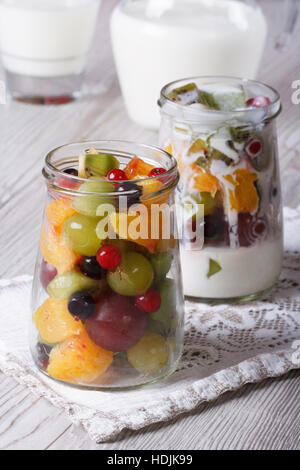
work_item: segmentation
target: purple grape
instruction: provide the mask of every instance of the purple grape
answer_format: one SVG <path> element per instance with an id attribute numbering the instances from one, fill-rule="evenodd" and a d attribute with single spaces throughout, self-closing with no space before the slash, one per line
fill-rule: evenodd
<path id="1" fill-rule="evenodd" d="M 99 280 L 102 279 L 105 274 L 105 270 L 98 264 L 97 259 L 96 257 L 84 257 L 83 261 L 82 262 L 79 266 L 80 269 L 83 274 L 88 277 Z"/>
<path id="2" fill-rule="evenodd" d="M 41 266 L 40 277 L 40 279 L 41 283 L 45 290 L 46 290 L 50 282 L 56 277 L 57 273 L 57 271 L 55 267 L 54 267 L 43 259 Z"/>
<path id="3" fill-rule="evenodd" d="M 68 302 L 68 309 L 71 315 L 77 319 L 84 321 L 92 315 L 93 315 L 95 308 L 95 303 L 93 298 L 89 292 L 85 291 L 78 291 L 71 295 Z"/>

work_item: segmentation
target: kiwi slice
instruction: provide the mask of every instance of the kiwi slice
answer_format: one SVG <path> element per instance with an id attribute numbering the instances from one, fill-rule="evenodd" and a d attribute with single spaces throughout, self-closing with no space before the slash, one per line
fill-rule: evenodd
<path id="1" fill-rule="evenodd" d="M 168 98 L 174 102 L 175 102 L 182 105 L 189 105 L 195 103 L 199 103 L 199 90 L 196 84 L 194 83 L 190 83 L 178 88 L 177 88 L 173 90 L 168 94 Z"/>

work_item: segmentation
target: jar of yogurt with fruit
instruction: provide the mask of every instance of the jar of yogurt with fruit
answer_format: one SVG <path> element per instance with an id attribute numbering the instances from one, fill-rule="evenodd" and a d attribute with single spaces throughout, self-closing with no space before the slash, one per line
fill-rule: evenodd
<path id="1" fill-rule="evenodd" d="M 281 271 L 283 248 L 282 212 L 276 128 L 276 118 L 281 110 L 280 98 L 277 92 L 268 86 L 255 81 L 226 77 L 202 77 L 176 81 L 164 87 L 160 96 L 161 117 L 160 144 L 178 160 L 181 177 L 178 193 L 178 201 L 184 207 L 182 222 L 190 227 L 201 227 L 202 237 L 195 237 L 195 231 L 189 236 L 186 232 L 182 240 L 181 258 L 183 271 L 184 292 L 186 296 L 207 301 L 233 301 L 254 299 L 269 290 L 275 283 Z M 192 206 L 193 211 L 185 209 Z"/>
<path id="2" fill-rule="evenodd" d="M 156 217 L 153 208 L 166 210 L 174 205 L 174 194 L 179 178 L 176 160 L 166 152 L 157 148 L 125 142 L 100 141 L 66 145 L 48 153 L 43 172 L 47 185 L 47 203 L 43 222 L 32 295 L 31 349 L 34 360 L 41 371 L 55 380 L 91 389 L 131 388 L 155 381 L 169 375 L 175 370 L 181 355 L 183 343 L 183 296 L 178 242 L 175 224 L 164 224 L 161 216 Z"/>

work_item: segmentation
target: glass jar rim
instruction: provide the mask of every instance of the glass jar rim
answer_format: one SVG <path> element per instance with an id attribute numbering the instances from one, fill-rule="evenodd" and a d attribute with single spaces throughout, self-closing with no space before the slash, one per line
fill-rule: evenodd
<path id="1" fill-rule="evenodd" d="M 171 113 L 166 113 L 176 116 L 176 111 L 180 111 L 184 112 L 185 116 L 182 120 L 190 122 L 197 122 L 199 117 L 207 116 L 218 119 L 240 118 L 242 115 L 246 118 L 255 115 L 259 111 L 264 111 L 264 117 L 259 122 L 267 121 L 275 118 L 281 113 L 281 100 L 280 95 L 275 88 L 260 81 L 243 78 L 228 76 L 218 76 L 208 75 L 206 76 L 197 76 L 189 77 L 173 81 L 167 84 L 162 88 L 158 105 L 162 108 L 166 103 Z M 200 81 L 201 80 L 207 85 L 212 84 L 216 82 L 220 84 L 226 82 L 227 85 L 235 83 L 244 86 L 248 84 L 254 86 L 262 88 L 273 96 L 272 97 L 267 105 L 260 107 L 252 107 L 238 108 L 233 111 L 225 111 L 213 109 L 208 109 L 198 110 L 194 108 L 189 108 L 189 106 L 174 102 L 168 97 L 168 93 L 174 89 L 189 83 Z M 188 115 L 190 111 L 190 118 Z"/>
<path id="2" fill-rule="evenodd" d="M 130 158 L 134 158 L 134 156 L 139 156 L 139 150 L 151 152 L 161 155 L 170 163 L 170 167 L 162 174 L 150 177 L 131 180 L 111 181 L 99 177 L 98 181 L 106 181 L 115 184 L 115 186 L 130 182 L 139 183 L 160 181 L 164 183 L 161 189 L 146 196 L 153 196 L 174 188 L 177 186 L 179 179 L 179 173 L 176 159 L 167 151 L 156 146 L 138 143 L 132 141 L 120 140 L 96 140 L 92 141 L 84 141 L 68 143 L 55 148 L 48 153 L 45 158 L 45 164 L 42 171 L 43 176 L 51 185 L 52 189 L 71 195 L 71 194 L 102 195 L 121 195 L 116 191 L 109 192 L 89 191 L 80 191 L 80 186 L 73 189 L 76 184 L 84 183 L 92 179 L 86 178 L 70 174 L 59 168 L 50 160 L 59 152 L 78 145 L 86 146 L 87 150 L 91 147 L 96 147 L 96 150 L 101 153 L 107 153 L 118 156 L 125 155 Z M 126 152 L 119 149 L 122 145 L 135 147 L 136 151 Z M 76 158 L 80 155 L 73 155 L 63 159 L 57 162 L 61 164 L 65 163 L 71 163 L 70 158 Z M 71 188 L 65 186 L 59 181 L 68 181 L 73 184 Z M 122 195 L 130 195 L 133 191 L 123 191 Z M 67 162 L 66 158 L 69 158 Z"/>

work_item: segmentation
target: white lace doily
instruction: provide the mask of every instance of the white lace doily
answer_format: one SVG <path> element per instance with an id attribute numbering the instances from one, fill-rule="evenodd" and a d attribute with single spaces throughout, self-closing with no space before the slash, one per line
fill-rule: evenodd
<path id="1" fill-rule="evenodd" d="M 140 390 L 125 392 L 103 392 L 83 391 L 61 385 L 40 374 L 35 367 L 30 356 L 26 331 L 30 316 L 29 304 L 31 284 L 31 278 L 27 276 L 10 280 L 0 280 L 0 304 L 2 320 L 0 334 L 0 369 L 31 389 L 37 395 L 46 398 L 56 406 L 64 409 L 73 423 L 81 423 L 92 439 L 100 442 L 114 438 L 125 428 L 138 429 L 155 422 L 169 420 L 182 413 L 196 408 L 200 403 L 214 399 L 227 391 L 235 390 L 247 383 L 259 381 L 269 377 L 274 377 L 300 367 L 300 351 L 294 350 L 300 337 L 300 239 L 300 207 L 296 210 L 286 208 L 284 212 L 285 216 L 285 244 L 286 248 L 282 275 L 277 285 L 269 295 L 262 299 L 245 305 L 221 305 L 213 307 L 201 304 L 186 303 L 186 326 L 184 354 L 178 370 L 167 380 Z"/>

